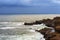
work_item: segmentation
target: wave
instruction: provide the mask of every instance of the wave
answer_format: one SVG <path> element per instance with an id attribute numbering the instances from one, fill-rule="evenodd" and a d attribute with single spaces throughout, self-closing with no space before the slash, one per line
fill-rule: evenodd
<path id="1" fill-rule="evenodd" d="M 43 35 L 35 31 L 35 30 L 39 28 L 42 29 L 43 27 L 47 27 L 46 26 L 42 24 L 38 25 L 26 26 L 25 27 L 24 22 L 0 22 L 0 40 L 45 40 L 43 37 Z"/>
<path id="2" fill-rule="evenodd" d="M 24 22 L 0 22 L 0 27 L 14 27 L 19 26 L 24 24 Z"/>

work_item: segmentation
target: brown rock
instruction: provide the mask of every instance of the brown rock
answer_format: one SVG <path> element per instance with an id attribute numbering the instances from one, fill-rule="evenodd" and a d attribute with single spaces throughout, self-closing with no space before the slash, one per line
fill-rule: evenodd
<path id="1" fill-rule="evenodd" d="M 57 32 L 59 32 L 60 34 L 60 26 L 55 26 L 56 33 Z"/>
<path id="2" fill-rule="evenodd" d="M 60 25 L 60 17 L 55 17 L 53 20 L 55 26 L 56 26 Z"/>
<path id="3" fill-rule="evenodd" d="M 60 33 L 55 33 L 57 32 L 50 34 L 52 35 L 56 35 L 48 39 L 51 40 L 60 40 Z"/>

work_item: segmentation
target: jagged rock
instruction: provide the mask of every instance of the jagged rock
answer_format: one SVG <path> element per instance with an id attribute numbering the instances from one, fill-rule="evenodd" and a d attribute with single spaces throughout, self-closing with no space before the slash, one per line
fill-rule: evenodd
<path id="1" fill-rule="evenodd" d="M 24 23 L 24 25 L 33 25 L 33 23 Z"/>
<path id="2" fill-rule="evenodd" d="M 46 19 L 40 20 L 30 23 L 26 23 L 23 25 L 32 25 L 44 23 L 46 26 L 51 27 L 55 29 L 55 32 L 52 32 L 50 28 L 45 28 L 41 30 L 35 30 L 38 32 L 42 33 L 44 36 L 46 40 L 60 40 L 60 17 L 55 17 L 52 19 Z"/>
<path id="3" fill-rule="evenodd" d="M 50 40 L 60 40 L 60 33 L 55 32 L 50 34 L 51 35 L 53 35 L 49 38 L 47 39 Z"/>

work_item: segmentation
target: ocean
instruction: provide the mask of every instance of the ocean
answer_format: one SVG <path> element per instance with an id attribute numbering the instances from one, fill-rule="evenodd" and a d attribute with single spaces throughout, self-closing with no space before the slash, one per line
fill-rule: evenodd
<path id="1" fill-rule="evenodd" d="M 21 37 L 21 34 L 23 34 L 23 31 L 24 33 L 30 33 L 33 34 L 34 32 L 32 29 L 33 33 L 29 32 L 28 30 L 30 30 L 29 28 L 31 28 L 32 27 L 32 28 L 35 28 L 33 26 L 26 26 L 24 25 L 25 22 L 33 22 L 37 20 L 47 19 L 47 18 L 53 19 L 54 17 L 60 17 L 60 14 L 45 14 L 45 15 L 41 14 L 40 15 L 0 15 L 0 40 L 20 40 L 19 38 Z M 40 35 L 37 33 L 37 35 L 35 34 L 33 36 L 36 35 L 36 36 L 39 38 L 40 36 L 37 36 L 37 35 Z M 22 36 L 22 38 L 24 37 L 25 38 L 26 35 L 25 36 Z M 29 34 L 30 38 L 32 37 Z M 40 26 L 37 26 L 37 27 L 40 27 Z M 24 39 L 21 39 L 21 40 L 24 40 Z M 32 39 L 35 40 L 35 39 Z M 34 38 L 35 38 L 35 37 Z M 28 39 L 27 39 L 28 40 Z"/>
<path id="2" fill-rule="evenodd" d="M 23 15 L 0 15 L 0 22 L 33 22 L 37 20 L 47 19 L 48 18 L 53 19 L 55 17 L 60 17 L 60 14 L 34 14 L 36 15 L 32 14 L 27 14 Z"/>
<path id="3" fill-rule="evenodd" d="M 43 35 L 37 32 L 36 33 L 34 29 L 38 29 L 38 26 L 41 30 L 41 27 L 39 27 L 44 25 L 40 24 L 42 25 L 37 25 L 36 27 L 32 26 L 26 26 L 25 27 L 24 22 L 0 22 L 0 40 L 29 40 L 27 39 L 32 40 L 41 40 L 39 39 L 44 40 L 45 40 L 43 37 Z"/>

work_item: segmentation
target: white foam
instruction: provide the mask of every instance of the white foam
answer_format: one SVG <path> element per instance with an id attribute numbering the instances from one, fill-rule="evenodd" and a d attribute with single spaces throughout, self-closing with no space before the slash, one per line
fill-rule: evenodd
<path id="1" fill-rule="evenodd" d="M 24 25 L 24 22 L 0 22 L 0 26 L 5 27 L 10 27 L 8 26 L 13 27 L 14 27 L 22 25 Z"/>
<path id="2" fill-rule="evenodd" d="M 46 28 L 47 26 L 44 25 L 46 24 L 41 23 L 43 24 L 33 25 L 34 28 L 32 29 L 39 30 Z"/>
<path id="3" fill-rule="evenodd" d="M 29 35 L 28 31 L 25 35 L 24 33 L 20 35 L 0 35 L 0 40 L 4 40 L 3 39 L 6 40 L 46 40 L 42 37 L 45 37 L 43 35 L 37 32 L 31 32 Z M 4 38 L 5 38 L 6 39 L 4 39 Z"/>
<path id="4" fill-rule="evenodd" d="M 0 29 L 15 29 L 17 27 L 3 27 L 1 28 Z"/>
<path id="5" fill-rule="evenodd" d="M 2 25 L 5 25 L 6 27 L 2 27 L 0 29 L 2 29 L 3 33 L 2 34 L 5 34 L 6 33 L 6 35 L 2 35 L 0 36 L 0 40 L 3 40 L 4 39 L 4 40 L 46 40 L 44 39 L 44 35 L 40 34 L 40 33 L 35 31 L 35 29 L 42 29 L 42 27 L 47 27 L 44 25 L 43 24 L 40 24 L 40 25 L 24 26 L 23 23 L 21 24 L 19 22 L 5 22 L 5 23 L 3 22 Z M 12 33 L 15 34 L 16 33 L 16 35 L 8 35 Z M 32 29 L 28 29 L 32 27 Z M 5 30 L 5 29 L 9 29 L 9 30 Z M 6 31 L 5 33 L 3 32 Z M 9 31 L 7 32 L 7 31 Z M 19 33 L 17 34 L 17 33 Z M 18 35 L 18 34 L 20 34 Z M 2 37 L 2 36 L 4 36 Z M 21 34 L 22 33 L 22 34 Z M 4 38 L 5 38 L 5 39 Z"/>

